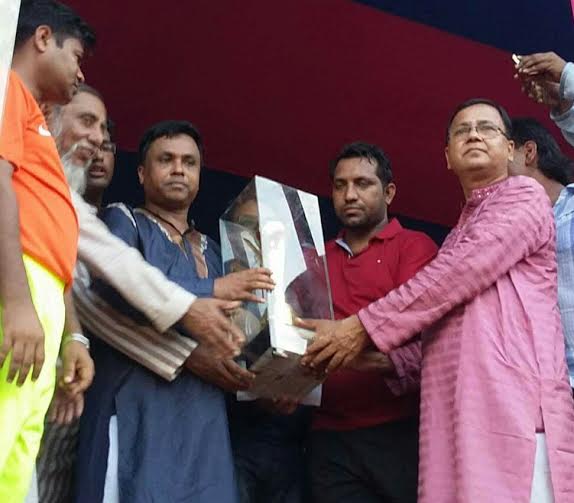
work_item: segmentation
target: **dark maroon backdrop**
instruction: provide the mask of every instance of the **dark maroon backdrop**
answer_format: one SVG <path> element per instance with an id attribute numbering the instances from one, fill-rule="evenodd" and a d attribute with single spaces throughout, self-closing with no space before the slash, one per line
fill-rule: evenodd
<path id="1" fill-rule="evenodd" d="M 445 125 L 452 107 L 468 97 L 485 96 L 502 102 L 512 114 L 537 116 L 550 125 L 546 112 L 523 97 L 515 80 L 509 53 L 475 41 L 383 12 L 376 8 L 348 0 L 291 0 L 287 2 L 265 0 L 137 1 L 74 1 L 69 2 L 96 27 L 99 38 L 96 54 L 86 63 L 87 81 L 103 91 L 111 115 L 119 125 L 119 144 L 123 150 L 134 150 L 141 132 L 154 121 L 169 118 L 188 118 L 200 128 L 207 142 L 207 163 L 217 169 L 244 176 L 260 174 L 318 194 L 328 195 L 327 163 L 343 143 L 358 139 L 379 143 L 391 156 L 399 189 L 394 211 L 427 221 L 453 225 L 463 197 L 453 176 L 446 170 L 443 153 Z"/>

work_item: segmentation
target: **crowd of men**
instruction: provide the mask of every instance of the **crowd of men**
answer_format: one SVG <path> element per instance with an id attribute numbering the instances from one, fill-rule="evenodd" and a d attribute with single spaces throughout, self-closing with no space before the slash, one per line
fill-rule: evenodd
<path id="1" fill-rule="evenodd" d="M 360 141 L 344 146 L 330 165 L 333 205 L 343 230 L 325 247 L 335 320 L 302 320 L 297 323 L 316 332 L 301 364 L 325 375 L 320 407 L 310 408 L 282 398 L 239 403 L 234 393 L 248 390 L 255 376 L 235 361 L 245 337 L 228 317 L 243 301 L 264 302 L 255 293 L 274 289 L 272 271 L 260 267 L 223 275 L 219 245 L 190 224 L 189 209 L 197 195 L 204 156 L 202 136 L 189 121 L 166 121 L 149 126 L 139 145 L 138 178 L 145 195 L 142 207 L 101 203 L 115 171 L 115 130 L 102 95 L 84 82 L 80 62 L 96 43 L 93 29 L 67 6 L 52 0 L 22 0 L 0 138 L 0 495 L 1 503 L 42 502 L 112 503 L 177 502 L 221 503 L 378 502 L 423 503 L 516 502 L 573 502 L 574 496 L 574 190 L 572 165 L 548 130 L 533 118 L 510 118 L 502 106 L 487 99 L 473 99 L 456 106 L 446 127 L 445 162 L 459 179 L 466 201 L 458 222 L 440 248 L 425 234 L 404 228 L 387 212 L 397 191 L 389 158 L 379 146 Z M 551 52 L 521 57 L 515 73 L 527 95 L 550 108 L 551 117 L 574 146 L 574 66 Z"/>

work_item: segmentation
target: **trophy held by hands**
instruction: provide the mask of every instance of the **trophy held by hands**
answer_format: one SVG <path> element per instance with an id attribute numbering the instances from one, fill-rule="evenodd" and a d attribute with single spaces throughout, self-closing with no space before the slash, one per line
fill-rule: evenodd
<path id="1" fill-rule="evenodd" d="M 257 376 L 249 393 L 261 398 L 289 398 L 300 401 L 322 382 L 322 378 L 300 367 L 299 362 L 306 349 L 311 333 L 294 325 L 295 317 L 333 319 L 333 313 L 318 200 L 315 196 L 261 177 L 256 176 L 247 186 L 220 218 L 220 232 L 224 275 L 251 268 L 264 267 L 271 270 L 275 286 L 272 292 L 254 292 L 265 299 L 265 303 L 245 302 L 233 315 L 234 322 L 245 333 L 247 340 L 239 360 Z"/>

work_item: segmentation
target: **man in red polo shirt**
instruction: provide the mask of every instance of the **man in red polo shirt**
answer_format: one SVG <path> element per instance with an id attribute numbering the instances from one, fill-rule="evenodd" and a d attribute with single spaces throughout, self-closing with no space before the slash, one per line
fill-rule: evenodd
<path id="1" fill-rule="evenodd" d="M 416 341 L 387 356 L 375 351 L 358 359 L 353 368 L 341 370 L 330 375 L 324 385 L 321 407 L 314 414 L 311 437 L 310 466 L 314 501 L 321 503 L 339 502 L 352 503 L 388 502 L 399 503 L 415 503 L 417 498 L 418 438 L 418 379 L 420 363 L 420 343 Z M 331 167 L 333 205 L 344 228 L 338 238 L 326 244 L 326 251 L 336 319 L 346 318 L 405 282 L 437 254 L 437 245 L 423 233 L 403 229 L 397 219 L 388 220 L 387 208 L 394 198 L 396 190 L 389 160 L 379 147 L 365 143 L 355 143 L 345 146 Z"/>

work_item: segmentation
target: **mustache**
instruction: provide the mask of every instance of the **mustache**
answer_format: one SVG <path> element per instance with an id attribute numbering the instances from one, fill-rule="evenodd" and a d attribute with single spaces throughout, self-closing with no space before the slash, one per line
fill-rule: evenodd
<path id="1" fill-rule="evenodd" d="M 54 136 L 57 148 L 62 160 L 66 157 L 72 156 L 79 151 L 84 151 L 86 155 L 81 156 L 87 159 L 93 159 L 97 153 L 97 149 L 86 138 L 82 138 L 76 142 L 70 147 L 66 150 L 63 143 L 64 141 L 61 128 L 58 135 L 54 135 L 54 129 L 51 128 L 52 133 Z M 56 128 L 58 125 L 56 123 Z"/>
<path id="2" fill-rule="evenodd" d="M 94 150 L 88 146 L 81 140 L 72 145 L 68 151 L 61 155 L 61 159 L 62 163 L 71 163 L 77 150 L 81 148 L 85 148 L 90 150 Z M 75 164 L 79 167 L 82 167 L 85 171 L 91 166 L 94 161 L 94 157 L 92 155 L 85 163 L 81 165 L 79 164 Z"/>

